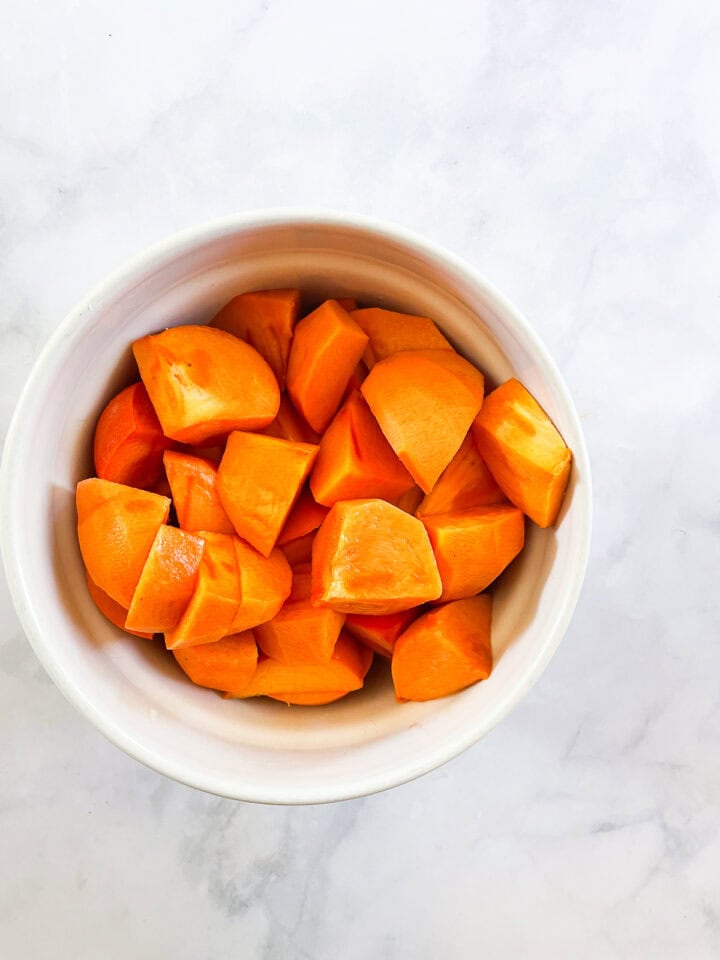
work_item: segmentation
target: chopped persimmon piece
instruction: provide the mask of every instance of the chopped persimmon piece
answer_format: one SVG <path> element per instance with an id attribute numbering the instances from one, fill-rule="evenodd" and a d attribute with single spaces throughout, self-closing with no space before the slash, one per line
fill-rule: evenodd
<path id="1" fill-rule="evenodd" d="M 296 664 L 326 662 L 331 657 L 345 617 L 329 607 L 314 607 L 309 599 L 288 602 L 273 619 L 257 627 L 255 633 L 258 645 L 265 654 L 283 663 Z"/>
<path id="2" fill-rule="evenodd" d="M 234 533 L 234 528 L 222 505 L 217 489 L 217 467 L 208 460 L 174 451 L 167 451 L 164 457 L 165 470 L 172 494 L 175 509 L 180 527 L 188 532 L 205 531 L 221 533 Z"/>
<path id="3" fill-rule="evenodd" d="M 79 544 L 87 572 L 95 584 L 123 607 L 128 608 L 154 539 L 161 524 L 167 521 L 170 505 L 169 498 L 132 487 L 97 478 L 91 478 L 78 482 L 76 493 Z"/>
<path id="4" fill-rule="evenodd" d="M 164 632 L 176 627 L 193 594 L 205 542 L 201 538 L 177 528 L 163 524 L 157 532 L 134 593 L 127 615 L 126 626 L 130 629 L 151 632 Z"/>
<path id="5" fill-rule="evenodd" d="M 280 548 L 291 566 L 294 567 L 299 564 L 310 563 L 312 558 L 312 549 L 317 531 L 313 531 L 303 536 L 287 542 L 281 545 Z"/>
<path id="6" fill-rule="evenodd" d="M 198 646 L 182 647 L 173 651 L 176 661 L 193 683 L 200 686 L 222 691 L 235 687 L 241 688 L 251 682 L 256 669 L 258 656 L 257 646 L 252 632 L 248 631 L 230 635 L 218 641 Z"/>
<path id="7" fill-rule="evenodd" d="M 316 458 L 318 446 L 288 441 L 253 433 L 233 432 L 228 438 L 225 453 L 218 469 L 217 487 L 222 504 L 239 536 L 247 541 L 265 556 L 270 554 Z"/>
<path id="8" fill-rule="evenodd" d="M 159 334 L 143 337 L 133 343 L 133 350 L 143 381 L 166 435 L 183 443 L 198 444 L 234 430 L 258 429 L 271 423 L 278 411 L 280 394 L 276 379 L 268 364 L 252 346 L 224 331 L 205 326 L 187 325 L 167 329 Z"/>
<path id="9" fill-rule="evenodd" d="M 492 599 L 488 594 L 451 602 L 438 607 L 420 617 L 405 630 L 396 641 L 392 658 L 392 676 L 398 700 L 426 701 L 448 695 L 489 677 L 492 667 L 492 652 L 490 639 Z"/>
<path id="10" fill-rule="evenodd" d="M 418 616 L 416 608 L 392 614 L 376 616 L 353 614 L 347 616 L 345 622 L 345 630 L 355 638 L 377 653 L 387 658 L 391 657 L 397 638 L 410 624 Z"/>
<path id="11" fill-rule="evenodd" d="M 348 398 L 328 428 L 320 443 L 319 452 L 310 480 L 310 486 L 316 500 L 329 506 L 341 500 L 365 498 L 379 498 L 394 502 L 415 485 L 413 479 L 402 464 L 385 438 L 362 396 L 355 391 Z"/>
<path id="12" fill-rule="evenodd" d="M 318 529 L 328 512 L 328 507 L 316 501 L 308 487 L 304 487 L 301 492 L 282 530 L 277 542 L 281 546 Z"/>
<path id="13" fill-rule="evenodd" d="M 234 540 L 240 585 L 240 601 L 231 624 L 231 631 L 235 633 L 253 628 L 273 618 L 279 612 L 289 595 L 292 587 L 292 571 L 288 562 L 283 553 L 278 549 L 273 549 L 267 558 L 246 543 L 235 536 Z"/>
<path id="14" fill-rule="evenodd" d="M 193 646 L 215 642 L 232 633 L 232 623 L 240 602 L 240 584 L 235 547 L 235 536 L 206 532 L 202 535 L 205 542 L 205 548 L 201 559 L 194 593 L 177 627 L 165 633 L 166 648 L 170 650 L 186 646 Z"/>
<path id="15" fill-rule="evenodd" d="M 314 602 L 325 604 L 340 612 L 368 614 L 388 614 L 398 612 L 438 598 L 442 590 L 440 578 L 427 533 L 419 520 L 382 499 L 341 501 L 333 506 L 317 534 L 313 548 L 312 573 L 312 597 Z"/>
<path id="16" fill-rule="evenodd" d="M 319 694 L 327 695 L 331 692 L 349 692 L 361 688 L 372 659 L 372 652 L 345 634 L 341 633 L 330 658 L 322 663 L 286 664 L 269 657 L 262 658 L 258 661 L 257 670 L 248 684 L 243 687 L 231 687 L 227 695 L 232 698 L 243 698 L 262 695 L 290 700 L 288 696 Z"/>
<path id="17" fill-rule="evenodd" d="M 432 489 L 424 498 L 417 508 L 416 515 L 422 517 L 506 502 L 506 498 L 479 454 L 470 431 L 453 459 L 442 474 Z"/>
<path id="18" fill-rule="evenodd" d="M 270 366 L 282 391 L 284 387 L 288 357 L 294 327 L 300 312 L 300 291 L 296 289 L 273 289 L 239 294 L 228 302 L 211 322 L 210 326 L 219 328 L 247 342 L 257 350 Z"/>
<path id="19" fill-rule="evenodd" d="M 440 349 L 453 350 L 452 346 L 443 335 L 432 320 L 425 317 L 412 315 L 376 307 L 356 310 L 352 312 L 353 318 L 369 337 L 369 342 L 363 358 L 370 369 L 378 362 L 395 353 L 410 350 Z"/>
<path id="20" fill-rule="evenodd" d="M 306 422 L 296 410 L 287 396 L 284 393 L 281 397 L 280 404 L 276 418 L 266 427 L 262 430 L 263 434 L 281 439 L 305 443 L 318 444 L 320 437 Z"/>
<path id="21" fill-rule="evenodd" d="M 126 632 L 145 639 L 152 639 L 153 633 L 140 632 L 128 629 L 125 625 L 127 610 L 114 600 L 94 583 L 86 570 L 86 579 L 89 593 L 93 601 L 101 613 L 114 625 Z"/>
<path id="22" fill-rule="evenodd" d="M 361 391 L 393 450 L 425 493 L 429 493 L 460 447 L 483 402 L 483 376 L 474 366 L 451 350 L 410 350 L 391 355 L 375 365 L 362 385 Z"/>
<path id="23" fill-rule="evenodd" d="M 328 300 L 297 324 L 291 348 L 287 376 L 287 390 L 295 406 L 314 430 L 323 432 L 338 409 L 352 374 L 363 353 L 369 339 L 345 310 L 334 301 Z"/>
<path id="24" fill-rule="evenodd" d="M 456 600 L 475 595 L 489 586 L 521 551 L 524 544 L 524 515 L 519 509 L 509 504 L 476 508 L 423 518 L 434 552 L 443 585 L 440 601 Z"/>
<path id="25" fill-rule="evenodd" d="M 164 434 L 144 385 L 139 381 L 127 387 L 111 399 L 100 415 L 95 431 L 93 449 L 96 474 L 99 478 L 140 488 L 148 489 L 154 486 L 161 477 L 163 452 L 173 443 Z"/>
<path id="26" fill-rule="evenodd" d="M 515 379 L 510 379 L 490 393 L 473 429 L 478 448 L 498 484 L 510 501 L 541 527 L 551 526 L 555 521 L 561 506 L 570 475 L 572 454 L 547 414 L 522 384 Z"/>

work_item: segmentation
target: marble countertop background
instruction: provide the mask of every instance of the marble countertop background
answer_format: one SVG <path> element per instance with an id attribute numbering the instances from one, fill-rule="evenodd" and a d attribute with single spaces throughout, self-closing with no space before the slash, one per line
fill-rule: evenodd
<path id="1" fill-rule="evenodd" d="M 478 265 L 529 317 L 555 355 L 578 402 L 594 466 L 596 521 L 591 563 L 577 614 L 552 665 L 521 706 L 481 743 L 434 774 L 380 796 L 322 807 L 270 808 L 215 799 L 161 778 L 117 751 L 67 704 L 48 679 L 21 633 L 4 584 L 0 587 L 0 960 L 287 958 L 585 958 L 717 958 L 720 954 L 720 447 L 720 271 L 720 8 L 715 1 L 467 0 L 332 3 L 327 0 L 105 2 L 30 0 L 5 9 L 0 64 L 0 429 L 4 435 L 15 401 L 41 346 L 73 302 L 119 262 L 171 231 L 229 212 L 266 206 L 314 204 L 378 215 L 421 231 Z"/>

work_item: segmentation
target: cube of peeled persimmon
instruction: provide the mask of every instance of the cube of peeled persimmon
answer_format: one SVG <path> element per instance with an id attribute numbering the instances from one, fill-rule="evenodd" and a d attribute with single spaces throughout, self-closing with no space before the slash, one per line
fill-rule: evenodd
<path id="1" fill-rule="evenodd" d="M 312 598 L 315 603 L 325 604 L 342 613 L 383 614 L 395 613 L 438 598 L 442 590 L 440 577 L 427 533 L 420 520 L 380 499 L 342 501 L 334 505 L 317 533 L 313 547 L 312 570 Z"/>
<path id="2" fill-rule="evenodd" d="M 274 420 L 260 432 L 266 435 L 286 440 L 305 443 L 318 444 L 320 440 L 319 434 L 315 432 L 297 411 L 288 397 L 284 392 L 281 396 L 278 412 Z"/>
<path id="3" fill-rule="evenodd" d="M 443 586 L 440 602 L 474 596 L 491 584 L 523 549 L 525 519 L 522 511 L 510 504 L 476 508 L 423 518 L 432 546 Z"/>
<path id="4" fill-rule="evenodd" d="M 163 452 L 174 443 L 165 436 L 144 385 L 139 382 L 129 386 L 112 398 L 101 413 L 95 430 L 93 448 L 96 475 L 100 478 L 140 488 L 151 489 L 161 477 Z"/>
<path id="5" fill-rule="evenodd" d="M 280 389 L 284 388 L 289 353 L 294 327 L 300 313 L 301 295 L 299 289 L 272 289 L 240 294 L 229 301 L 212 320 L 210 326 L 223 330 L 251 344 L 269 364 L 278 382 Z"/>
<path id="6" fill-rule="evenodd" d="M 182 647 L 213 643 L 232 633 L 232 624 L 240 602 L 240 582 L 235 545 L 235 536 L 205 532 L 201 535 L 206 544 L 200 563 L 195 589 L 182 617 L 175 628 L 165 632 L 166 649 L 173 650 Z"/>
<path id="7" fill-rule="evenodd" d="M 429 493 L 460 447 L 483 402 L 483 376 L 472 364 L 451 350 L 409 350 L 393 354 L 375 365 L 362 385 L 361 391 L 381 429 L 397 456 L 424 492 Z"/>
<path id="8" fill-rule="evenodd" d="M 233 634 L 254 628 L 276 616 L 289 596 L 292 586 L 292 571 L 288 562 L 281 550 L 277 548 L 272 550 L 267 558 L 249 544 L 235 536 L 234 541 L 240 586 L 240 601 L 230 627 Z"/>
<path id="9" fill-rule="evenodd" d="M 263 653 L 282 663 L 291 664 L 322 663 L 330 660 L 346 616 L 328 607 L 315 607 L 309 599 L 291 601 L 285 604 L 273 619 L 257 627 L 255 631 L 256 640 Z"/>
<path id="10" fill-rule="evenodd" d="M 240 688 L 250 683 L 257 667 L 258 653 L 256 644 L 252 630 L 227 636 L 216 642 L 197 646 L 183 647 L 173 650 L 173 654 L 180 667 L 192 681 L 196 685 L 222 691 L 235 687 Z"/>
<path id="11" fill-rule="evenodd" d="M 458 452 L 437 481 L 431 492 L 425 495 L 415 512 L 419 518 L 505 502 L 506 498 L 481 457 L 474 441 L 471 428 Z"/>
<path id="12" fill-rule="evenodd" d="M 564 496 L 571 470 L 572 454 L 554 425 L 540 405 L 521 383 L 511 378 L 489 394 L 473 427 L 474 436 L 480 452 L 498 484 L 509 500 L 541 527 L 551 526 L 557 518 Z"/>
<path id="13" fill-rule="evenodd" d="M 395 353 L 408 350 L 431 349 L 454 349 L 431 319 L 381 308 L 371 307 L 352 311 L 352 317 L 368 336 L 369 340 L 364 356 L 365 363 L 371 368 L 378 362 Z"/>
<path id="14" fill-rule="evenodd" d="M 488 594 L 446 603 L 419 617 L 398 638 L 394 647 L 391 667 L 397 700 L 427 701 L 448 695 L 489 677 L 492 669 L 491 627 L 492 599 Z"/>
<path id="15" fill-rule="evenodd" d="M 217 466 L 209 460 L 177 451 L 167 451 L 163 459 L 167 478 L 172 494 L 173 502 L 180 527 L 189 532 L 205 531 L 229 534 L 234 533 L 234 528 L 221 503 L 217 488 Z"/>
<path id="16" fill-rule="evenodd" d="M 365 498 L 380 498 L 393 502 L 414 487 L 414 481 L 389 444 L 360 393 L 352 392 L 327 429 L 321 441 L 317 459 L 310 478 L 310 487 L 317 502 L 331 506 L 340 500 Z"/>
<path id="17" fill-rule="evenodd" d="M 312 550 L 317 531 L 314 530 L 305 535 L 284 543 L 279 547 L 292 567 L 294 567 L 299 564 L 310 564 L 312 557 Z"/>
<path id="18" fill-rule="evenodd" d="M 287 375 L 287 391 L 294 405 L 311 427 L 319 433 L 324 431 L 339 407 L 348 384 L 368 342 L 368 338 L 347 312 L 336 301 L 328 300 L 297 324 L 291 347 Z"/>
<path id="19" fill-rule="evenodd" d="M 266 696 L 289 703 L 304 704 L 328 703 L 347 693 L 360 689 L 372 661 L 372 651 L 358 643 L 345 633 L 341 633 L 330 658 L 324 662 L 286 664 L 269 657 L 259 659 L 256 671 L 248 684 L 242 687 L 231 687 L 226 694 L 231 698 L 245 698 L 253 696 Z"/>
<path id="20" fill-rule="evenodd" d="M 160 526 L 167 521 L 171 501 L 163 496 L 129 486 L 97 478 L 79 481 L 76 491 L 76 502 L 78 518 L 78 539 L 85 567 L 93 583 L 124 608 L 128 609 L 154 539 Z"/>
<path id="21" fill-rule="evenodd" d="M 142 379 L 166 436 L 187 444 L 199 444 L 232 431 L 259 429 L 271 423 L 278 411 L 280 396 L 277 380 L 268 364 L 252 346 L 222 330 L 196 325 L 185 325 L 167 329 L 159 334 L 143 337 L 133 343 L 133 351 Z"/>
<path id="22" fill-rule="evenodd" d="M 382 615 L 371 615 L 351 614 L 346 617 L 344 628 L 349 634 L 375 652 L 386 658 L 391 658 L 395 643 L 397 639 L 419 614 L 418 610 L 413 609 L 392 614 Z"/>
<path id="23" fill-rule="evenodd" d="M 316 501 L 309 487 L 304 486 L 283 527 L 278 540 L 278 545 L 282 546 L 318 529 L 328 512 L 328 507 Z"/>
<path id="24" fill-rule="evenodd" d="M 222 504 L 238 535 L 267 557 L 271 552 L 317 456 L 318 446 L 283 440 L 265 435 L 234 431 L 228 438 L 224 455 L 218 469 L 217 488 Z"/>
<path id="25" fill-rule="evenodd" d="M 175 527 L 162 524 L 157 532 L 133 595 L 126 619 L 126 627 L 131 630 L 163 633 L 176 627 L 192 597 L 205 544 L 203 539 Z"/>

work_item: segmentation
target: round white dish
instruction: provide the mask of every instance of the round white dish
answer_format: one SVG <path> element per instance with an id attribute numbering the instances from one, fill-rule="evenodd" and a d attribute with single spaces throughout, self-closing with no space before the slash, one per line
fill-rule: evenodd
<path id="1" fill-rule="evenodd" d="M 316 803 L 364 795 L 410 780 L 441 765 L 482 737 L 521 700 L 546 667 L 570 621 L 585 573 L 592 525 L 590 469 L 579 419 L 558 370 L 530 325 L 475 269 L 438 246 L 403 229 L 370 218 L 312 210 L 272 210 L 239 215 L 188 230 L 152 247 L 103 281 L 61 323 L 38 359 L 16 408 L 6 441 L 0 476 L 0 531 L 9 586 L 22 624 L 41 662 L 66 697 L 116 745 L 152 768 L 179 781 L 222 796 L 271 803 Z M 458 348 L 495 383 L 515 374 L 542 403 L 574 452 L 574 468 L 557 528 L 543 531 L 528 523 L 527 547 L 496 589 L 493 629 L 495 668 L 490 679 L 451 697 L 426 703 L 396 704 L 388 671 L 372 670 L 363 690 L 326 707 L 291 707 L 267 700 L 227 701 L 211 691 L 193 687 L 162 648 L 119 632 L 97 611 L 88 595 L 75 530 L 74 488 L 77 480 L 92 474 L 91 443 L 96 418 L 106 401 L 134 376 L 130 345 L 135 338 L 170 325 L 206 321 L 237 291 L 295 285 L 317 297 L 352 295 L 362 301 L 431 316 Z"/>

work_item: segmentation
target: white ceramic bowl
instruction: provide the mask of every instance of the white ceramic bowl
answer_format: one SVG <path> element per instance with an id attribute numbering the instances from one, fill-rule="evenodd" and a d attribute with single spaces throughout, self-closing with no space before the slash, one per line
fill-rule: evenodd
<path id="1" fill-rule="evenodd" d="M 323 802 L 368 794 L 409 780 L 439 766 L 478 740 L 518 703 L 543 671 L 568 626 L 585 572 L 591 529 L 591 489 L 587 453 L 576 411 L 556 367 L 529 324 L 477 271 L 441 248 L 402 229 L 367 218 L 309 210 L 277 210 L 236 216 L 179 234 L 145 252 L 104 281 L 64 319 L 38 359 L 19 402 L 6 440 L 0 485 L 2 547 L 11 592 L 23 626 L 41 662 L 66 697 L 117 746 L 159 772 L 205 791 L 238 799 L 283 803 Z M 554 420 L 575 455 L 572 479 L 559 524 L 554 531 L 530 527 L 527 547 L 496 590 L 493 629 L 495 667 L 490 679 L 456 695 L 432 702 L 396 704 L 387 671 L 372 671 L 364 690 L 326 707 L 291 707 L 264 699 L 232 702 L 190 684 L 169 656 L 152 643 L 124 635 L 105 620 L 88 597 L 75 529 L 74 488 L 78 480 L 92 473 L 91 440 L 96 417 L 109 398 L 133 376 L 130 342 L 168 325 L 206 321 L 234 294 L 243 290 L 296 285 L 316 296 L 344 295 L 433 317 L 457 347 L 496 383 L 514 374 L 532 391 Z"/>

